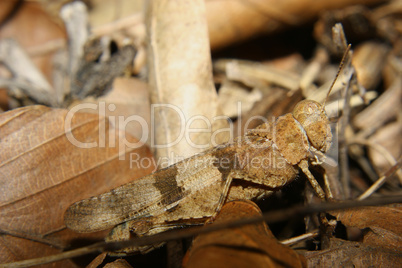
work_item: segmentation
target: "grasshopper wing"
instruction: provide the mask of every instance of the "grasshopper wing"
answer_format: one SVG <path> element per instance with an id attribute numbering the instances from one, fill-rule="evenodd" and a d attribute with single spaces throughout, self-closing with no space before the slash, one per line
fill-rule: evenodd
<path id="1" fill-rule="evenodd" d="M 119 187 L 109 192 L 84 200 L 75 203 L 69 207 L 65 214 L 65 223 L 67 227 L 78 232 L 93 232 L 106 229 L 130 220 L 142 218 L 159 216 L 164 213 L 169 213 L 170 210 L 178 205 L 184 199 L 188 199 L 189 195 L 195 195 L 213 185 L 220 185 L 225 176 L 224 172 L 216 167 L 216 156 L 217 151 L 222 152 L 221 148 L 211 150 L 187 159 L 167 168 L 161 170 L 137 180 Z M 213 197 L 210 204 L 217 203 L 220 197 L 218 190 L 216 196 Z"/>

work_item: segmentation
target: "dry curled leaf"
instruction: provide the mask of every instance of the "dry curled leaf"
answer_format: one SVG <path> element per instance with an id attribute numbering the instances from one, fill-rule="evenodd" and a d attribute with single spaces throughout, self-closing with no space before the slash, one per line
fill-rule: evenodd
<path id="1" fill-rule="evenodd" d="M 131 268 L 132 266 L 126 261 L 122 259 L 119 259 L 111 263 L 106 264 L 104 267 L 107 268 Z"/>
<path id="2" fill-rule="evenodd" d="M 305 254 L 307 261 L 309 267 L 395 267 L 399 265 L 402 259 L 400 252 L 396 252 L 382 247 L 367 245 L 363 243 L 347 241 L 334 238 L 330 240 L 330 248 L 325 250 L 309 252 Z"/>
<path id="3" fill-rule="evenodd" d="M 400 235 L 402 232 L 401 215 L 402 211 L 400 206 L 396 205 L 387 207 L 365 207 L 335 212 L 331 213 L 343 224 L 348 227 L 360 228 L 363 232 L 363 237 L 362 242 L 347 241 L 335 238 L 330 238 L 329 248 L 314 252 L 307 252 L 305 255 L 307 259 L 309 266 L 332 267 L 343 267 L 347 266 L 360 267 L 391 267 L 399 264 L 402 260 L 401 247 L 402 238 Z"/>
<path id="4" fill-rule="evenodd" d="M 192 247 L 187 254 L 184 265 L 186 267 L 285 267 L 305 267 L 305 262 L 304 258 L 286 246 L 279 243 L 273 235 L 265 223 L 250 225 L 246 225 L 239 228 L 228 229 L 201 235 L 194 240 Z M 260 209 L 251 201 L 235 201 L 226 204 L 219 213 L 215 221 L 217 223 L 261 215 Z"/>
<path id="5" fill-rule="evenodd" d="M 402 217 L 402 209 L 397 207 L 365 207 L 363 208 L 351 209 L 338 212 L 335 215 L 338 221 L 341 221 L 344 225 L 348 226 L 357 227 L 361 229 L 369 228 L 374 227 L 380 227 L 391 231 L 397 234 L 402 234 L 402 221 L 400 220 Z"/>
<path id="6" fill-rule="evenodd" d="M 375 246 L 384 247 L 401 251 L 402 248 L 400 244 L 402 240 L 401 233 L 402 235 L 402 210 L 400 206 L 396 206 L 394 207 L 367 207 L 355 209 L 351 209 L 338 212 L 334 214 L 337 218 L 337 220 L 342 222 L 346 227 L 356 227 L 364 231 L 363 243 Z"/>
<path id="7" fill-rule="evenodd" d="M 94 268 L 101 267 L 102 264 L 107 256 L 107 253 L 105 252 L 100 254 L 97 257 L 91 261 L 92 262 L 85 267 L 87 268 Z"/>
<path id="8" fill-rule="evenodd" d="M 102 253 L 96 257 L 86 268 L 96 268 L 100 267 L 109 268 L 130 268 L 132 267 L 126 260 L 122 259 L 118 259 L 112 262 L 111 262 L 104 264 L 107 253 Z"/>
<path id="9" fill-rule="evenodd" d="M 0 117 L 0 145 L 2 149 L 0 159 L 0 186 L 2 190 L 0 197 L 0 226 L 2 242 L 0 246 L 0 263 L 41 256 L 65 249 L 75 239 L 84 237 L 65 229 L 63 215 L 68 206 L 74 202 L 106 191 L 152 172 L 154 168 L 153 161 L 144 167 L 130 161 L 132 156 L 145 158 L 152 160 L 152 156 L 148 148 L 124 132 L 114 128 L 106 119 L 93 114 L 71 113 L 63 109 L 53 109 L 42 106 L 30 106 L 3 113 Z M 103 232 L 89 236 L 95 239 L 101 239 Z M 129 142 L 140 146 L 136 148 L 127 146 Z"/>
<path id="10" fill-rule="evenodd" d="M 259 35 L 273 33 L 280 31 L 291 26 L 297 26 L 310 21 L 319 15 L 324 10 L 340 9 L 349 5 L 367 4 L 366 5 L 382 2 L 381 0 L 369 0 L 327 1 L 301 0 L 295 1 L 289 0 L 281 1 L 269 0 L 271 1 L 261 0 L 231 1 L 217 1 L 211 0 L 206 2 L 209 31 L 212 49 L 220 48 L 238 42 L 246 40 Z"/>

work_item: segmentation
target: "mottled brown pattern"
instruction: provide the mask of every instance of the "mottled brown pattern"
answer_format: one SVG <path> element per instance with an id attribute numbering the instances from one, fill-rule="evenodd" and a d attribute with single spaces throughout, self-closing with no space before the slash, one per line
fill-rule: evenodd
<path id="1" fill-rule="evenodd" d="M 319 150 L 323 152 L 327 152 L 331 146 L 332 136 L 329 120 L 324 110 L 319 103 L 312 101 L 303 101 L 296 105 L 292 113 L 297 121 L 301 124 L 307 135 L 312 146 Z"/>
<path id="2" fill-rule="evenodd" d="M 236 155 L 237 153 L 236 148 L 233 146 L 229 146 L 231 147 L 228 147 L 224 150 L 218 150 L 212 151 L 211 155 L 215 158 L 213 161 L 213 165 L 218 169 L 222 176 L 222 181 L 226 181 L 228 175 L 229 175 L 230 171 L 237 168 L 238 166 Z"/>
<path id="3" fill-rule="evenodd" d="M 171 166 L 170 168 L 166 168 L 160 171 L 161 172 L 154 173 L 154 181 L 153 186 L 159 190 L 162 197 L 158 205 L 165 206 L 173 203 L 179 200 L 183 197 L 184 192 L 183 188 L 178 186 L 176 179 L 178 174 L 176 166 Z"/>
<path id="4" fill-rule="evenodd" d="M 298 164 L 301 160 L 307 158 L 308 155 L 309 145 L 308 139 L 306 135 L 299 122 L 295 120 L 291 114 L 287 114 L 278 118 L 275 125 L 275 130 L 274 141 L 282 155 L 285 156 L 286 160 L 292 165 Z"/>
<path id="5" fill-rule="evenodd" d="M 236 172 L 239 174 L 239 178 L 248 181 L 266 186 L 273 189 L 278 189 L 294 179 L 297 173 L 297 169 L 288 163 L 286 159 L 282 155 L 271 140 L 257 136 L 252 135 L 243 140 L 242 146 L 238 147 L 236 157 L 239 167 L 242 167 Z"/>
<path id="6" fill-rule="evenodd" d="M 304 172 L 320 197 L 324 198 L 324 193 L 308 169 L 308 157 L 310 153 L 310 146 L 319 146 L 318 150 L 326 151 L 330 144 L 331 137 L 329 132 L 328 120 L 320 105 L 311 101 L 306 101 L 294 111 L 298 120 L 291 114 L 287 114 L 278 118 L 275 122 L 263 124 L 259 127 L 238 138 L 232 143 L 219 146 L 184 160 L 150 175 L 128 184 L 122 186 L 110 192 L 74 204 L 66 213 L 66 225 L 75 230 L 85 232 L 105 229 L 119 224 L 108 239 L 115 240 L 119 239 L 119 234 L 125 237 L 131 232 L 142 235 L 152 235 L 172 228 L 199 223 L 214 215 L 220 206 L 222 201 L 237 199 L 254 199 L 281 188 L 292 181 L 300 170 Z M 225 183 L 228 179 L 254 183 L 252 187 L 237 185 L 229 189 L 228 197 L 225 191 Z M 153 246 L 140 249 L 145 251 Z M 262 185 L 256 189 L 255 185 Z"/>

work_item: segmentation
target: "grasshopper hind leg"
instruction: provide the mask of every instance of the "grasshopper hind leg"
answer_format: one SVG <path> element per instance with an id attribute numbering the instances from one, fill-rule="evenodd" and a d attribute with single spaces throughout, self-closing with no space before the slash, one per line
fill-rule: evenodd
<path id="1" fill-rule="evenodd" d="M 224 204 L 228 196 L 229 191 L 233 178 L 232 172 L 230 173 L 229 173 L 226 179 L 223 183 L 223 190 L 221 194 L 218 202 L 214 212 L 210 219 L 207 221 L 209 222 L 214 220 L 216 216 L 220 211 Z"/>
<path id="2" fill-rule="evenodd" d="M 140 237 L 154 234 L 172 229 L 172 227 L 165 227 L 155 228 L 155 226 L 152 226 L 150 222 L 146 220 L 133 220 L 118 225 L 114 228 L 112 230 L 106 238 L 106 242 L 112 242 L 125 241 L 133 238 L 133 234 L 136 237 Z M 145 254 L 157 248 L 161 247 L 165 243 L 158 243 L 160 244 L 142 246 L 136 247 L 129 247 L 114 251 L 109 253 L 109 255 L 114 256 L 125 256 L 129 254 L 138 253 Z"/>

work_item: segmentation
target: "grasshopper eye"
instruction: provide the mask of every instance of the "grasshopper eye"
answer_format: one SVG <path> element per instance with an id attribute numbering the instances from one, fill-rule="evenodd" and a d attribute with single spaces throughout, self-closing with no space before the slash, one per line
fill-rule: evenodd
<path id="1" fill-rule="evenodd" d="M 297 104 L 292 113 L 294 117 L 302 126 L 305 131 L 310 142 L 313 147 L 325 153 L 329 148 L 331 144 L 332 136 L 330 127 L 329 120 L 324 110 L 321 105 L 317 102 L 309 100 L 305 100 Z"/>

